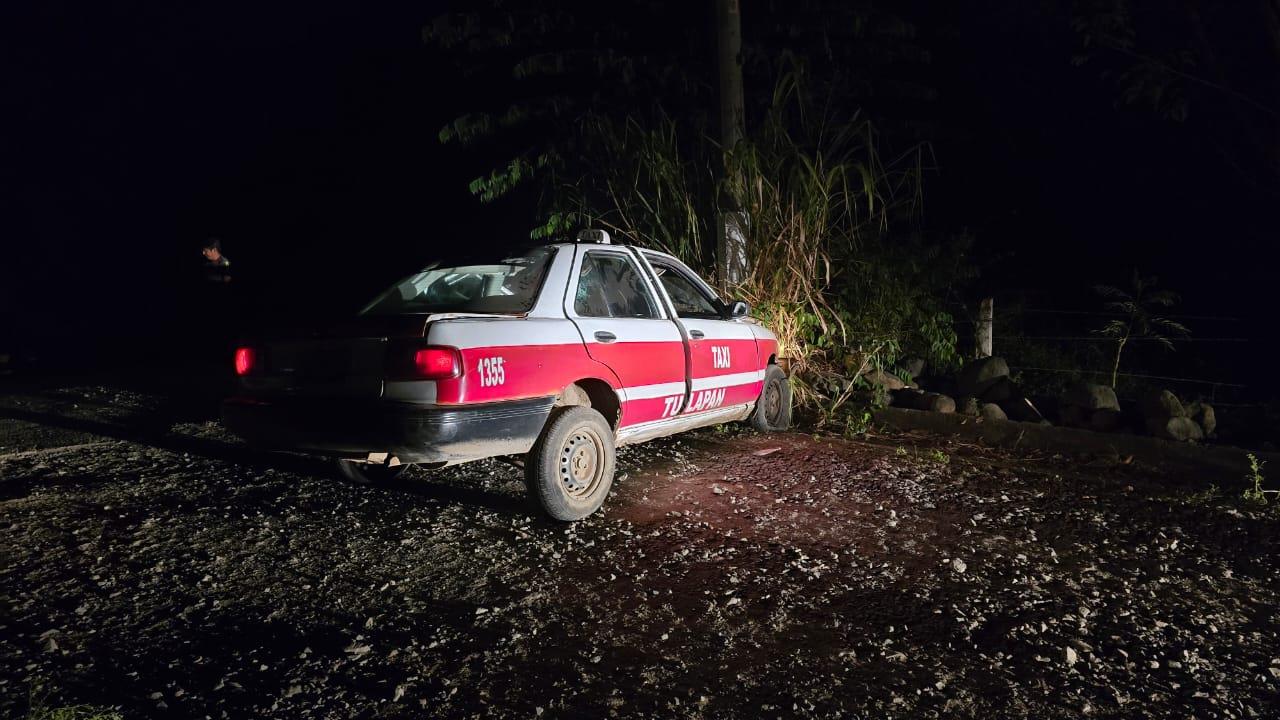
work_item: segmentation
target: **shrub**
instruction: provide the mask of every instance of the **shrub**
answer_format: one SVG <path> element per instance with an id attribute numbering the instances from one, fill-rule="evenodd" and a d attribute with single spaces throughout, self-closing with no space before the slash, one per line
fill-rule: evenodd
<path id="1" fill-rule="evenodd" d="M 956 334 L 945 301 L 973 272 L 966 258 L 971 239 L 962 236 L 943 242 L 930 241 L 918 229 L 923 196 L 922 181 L 931 148 L 922 144 L 887 161 L 881 157 L 875 126 L 861 114 L 833 118 L 806 92 L 804 71 L 796 66 L 781 75 L 768 111 L 752 135 L 724 154 L 704 133 L 682 138 L 675 121 L 661 114 L 649 125 L 633 119 L 620 123 L 599 115 L 582 120 L 582 130 L 595 141 L 580 144 L 601 161 L 597 175 L 559 184 L 558 198 L 546 228 L 586 225 L 603 226 L 637 244 L 666 250 L 707 273 L 720 209 L 730 208 L 746 212 L 749 269 L 743 282 L 720 290 L 751 303 L 755 312 L 780 338 L 780 356 L 788 358 L 797 405 L 827 417 L 852 397 L 862 373 L 874 367 L 891 367 L 901 354 L 919 354 L 940 370 L 958 364 Z M 715 181 L 715 167 L 723 161 L 725 181 Z"/>

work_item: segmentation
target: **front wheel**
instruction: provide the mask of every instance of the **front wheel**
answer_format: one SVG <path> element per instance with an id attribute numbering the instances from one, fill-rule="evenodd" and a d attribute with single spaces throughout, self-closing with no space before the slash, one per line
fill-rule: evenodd
<path id="1" fill-rule="evenodd" d="M 390 483 L 400 477 L 410 466 L 406 464 L 392 465 L 384 465 L 340 459 L 336 462 L 341 476 L 352 482 L 363 485 L 380 485 Z"/>
<path id="2" fill-rule="evenodd" d="M 562 521 L 579 520 L 593 513 L 602 505 L 610 490 L 615 472 L 614 437 L 610 427 L 601 414 L 590 407 L 572 406 L 559 409 L 552 415 L 537 442 L 525 460 L 526 481 L 530 494 L 550 517 Z"/>
<path id="3" fill-rule="evenodd" d="M 774 432 L 788 430 L 791 422 L 791 404 L 792 396 L 789 380 L 784 372 L 776 365 L 769 365 L 766 371 L 763 388 L 750 419 L 752 426 L 762 432 Z"/>

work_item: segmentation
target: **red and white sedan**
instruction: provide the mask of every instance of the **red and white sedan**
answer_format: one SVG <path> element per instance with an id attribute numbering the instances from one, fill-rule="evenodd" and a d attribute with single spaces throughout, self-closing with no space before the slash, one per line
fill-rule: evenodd
<path id="1" fill-rule="evenodd" d="M 529 491 L 551 517 L 562 520 L 582 519 L 600 507 L 613 483 L 615 447 L 717 423 L 748 420 L 761 431 L 784 430 L 790 423 L 790 386 L 777 361 L 777 337 L 749 316 L 746 302 L 724 303 L 708 285 L 675 257 L 650 250 L 610 244 L 605 232 L 586 231 L 583 242 L 550 245 L 494 262 L 429 268 L 403 279 L 364 308 L 355 321 L 319 336 L 280 339 L 241 346 L 234 356 L 240 391 L 223 403 L 223 421 L 231 431 L 258 445 L 335 456 L 346 477 L 364 483 L 392 478 L 414 463 L 440 466 L 495 456 L 524 455 Z"/>

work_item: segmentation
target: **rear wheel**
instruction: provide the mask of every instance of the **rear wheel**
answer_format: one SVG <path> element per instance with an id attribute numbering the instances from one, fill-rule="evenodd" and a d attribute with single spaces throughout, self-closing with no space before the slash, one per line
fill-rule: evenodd
<path id="1" fill-rule="evenodd" d="M 406 464 L 390 465 L 383 465 L 343 459 L 338 459 L 337 464 L 341 476 L 352 482 L 363 485 L 378 485 L 392 482 L 401 476 L 410 466 Z"/>
<path id="2" fill-rule="evenodd" d="M 769 365 L 766 372 L 763 388 L 750 419 L 752 426 L 762 432 L 774 432 L 787 430 L 790 426 L 791 418 L 791 390 L 787 376 L 777 365 Z"/>
<path id="3" fill-rule="evenodd" d="M 530 494 L 550 517 L 563 521 L 579 520 L 593 513 L 602 505 L 610 490 L 615 470 L 615 453 L 613 432 L 601 414 L 590 407 L 573 406 L 559 409 L 552 415 L 537 442 L 525 460 L 526 481 Z"/>

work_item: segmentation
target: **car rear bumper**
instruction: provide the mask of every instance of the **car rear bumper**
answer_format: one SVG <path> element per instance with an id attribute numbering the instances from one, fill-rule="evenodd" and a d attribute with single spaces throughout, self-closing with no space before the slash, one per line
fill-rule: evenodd
<path id="1" fill-rule="evenodd" d="M 446 406 L 388 402 L 316 401 L 312 400 L 233 397 L 222 403 L 222 422 L 231 432 L 258 446 L 344 457 L 357 457 L 373 453 L 388 452 L 404 462 L 439 463 L 460 462 L 499 455 L 528 453 L 543 428 L 554 401 L 551 397 L 479 404 Z"/>

